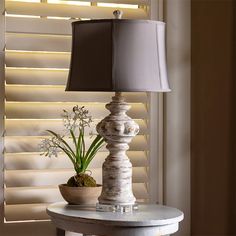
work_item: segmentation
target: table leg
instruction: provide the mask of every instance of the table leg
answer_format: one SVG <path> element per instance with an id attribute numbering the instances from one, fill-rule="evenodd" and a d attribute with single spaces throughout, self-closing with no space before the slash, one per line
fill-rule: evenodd
<path id="1" fill-rule="evenodd" d="M 65 236 L 65 230 L 57 228 L 56 229 L 56 235 L 59 236 Z"/>

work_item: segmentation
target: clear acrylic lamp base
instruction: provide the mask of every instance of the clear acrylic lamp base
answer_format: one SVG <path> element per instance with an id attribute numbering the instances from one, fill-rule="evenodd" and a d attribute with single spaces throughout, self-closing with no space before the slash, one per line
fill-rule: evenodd
<path id="1" fill-rule="evenodd" d="M 135 204 L 137 203 L 131 205 L 131 204 L 126 205 L 122 204 L 121 205 L 119 204 L 112 204 L 114 205 L 107 204 L 103 204 L 97 203 L 96 205 L 96 209 L 97 211 L 106 212 L 132 212 L 138 210 L 138 204 Z"/>

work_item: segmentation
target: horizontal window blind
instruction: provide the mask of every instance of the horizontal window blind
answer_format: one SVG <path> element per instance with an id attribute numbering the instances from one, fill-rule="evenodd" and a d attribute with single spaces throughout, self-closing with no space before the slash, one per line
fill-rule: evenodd
<path id="1" fill-rule="evenodd" d="M 113 93 L 65 92 L 65 85 L 67 78 L 70 59 L 71 41 L 71 22 L 82 19 L 113 18 L 112 12 L 118 7 L 122 7 L 124 18 L 141 19 L 148 19 L 148 0 L 124 0 L 80 1 L 53 1 L 43 2 L 26 0 L 28 1 L 6 1 L 6 41 L 5 62 L 6 66 L 5 75 L 6 82 L 5 91 L 6 95 L 5 108 L 5 164 L 5 221 L 19 230 L 21 225 L 31 224 L 47 225 L 48 217 L 45 210 L 49 203 L 63 200 L 56 185 L 65 182 L 74 172 L 68 159 L 61 153 L 58 158 L 47 158 L 39 155 L 38 143 L 49 134 L 44 130 L 49 129 L 59 132 L 63 129 L 60 115 L 63 109 L 70 110 L 74 105 L 85 106 L 89 109 L 95 121 L 92 128 L 94 131 L 97 123 L 109 113 L 104 107 L 111 99 Z M 148 201 L 149 195 L 147 186 L 148 180 L 148 161 L 149 143 L 147 138 L 149 113 L 148 106 L 148 98 L 146 93 L 125 93 L 126 100 L 133 106 L 128 114 L 139 124 L 141 129 L 139 135 L 132 141 L 128 154 L 133 165 L 133 188 L 136 198 L 140 201 Z M 104 147 L 94 159 L 91 165 L 91 170 L 98 183 L 101 183 L 102 164 L 108 153 Z M 43 235 L 53 235 L 54 229 L 48 225 Z M 22 235 L 36 235 L 29 230 L 24 234 L 22 230 Z M 91 140 L 86 132 L 86 143 L 90 144 Z M 16 226 L 13 222 L 18 222 Z"/>

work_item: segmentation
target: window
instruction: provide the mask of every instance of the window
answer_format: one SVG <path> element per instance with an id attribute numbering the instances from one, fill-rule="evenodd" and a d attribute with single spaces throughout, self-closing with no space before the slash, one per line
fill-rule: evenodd
<path id="1" fill-rule="evenodd" d="M 4 220 L 3 225 L 7 236 L 16 232 L 20 235 L 55 235 L 55 229 L 50 223 L 45 210 L 48 204 L 62 200 L 57 185 L 66 181 L 73 173 L 72 166 L 64 155 L 51 159 L 40 156 L 38 145 L 41 139 L 47 135 L 46 128 L 60 131 L 61 127 L 60 115 L 63 109 L 69 110 L 74 104 L 85 105 L 90 111 L 97 122 L 107 114 L 105 106 L 111 99 L 113 93 L 74 93 L 64 92 L 70 58 L 71 40 L 71 22 L 82 19 L 105 18 L 113 18 L 112 11 L 118 7 L 122 7 L 125 18 L 149 19 L 150 15 L 148 0 L 104 0 L 100 2 L 96 1 L 64 1 L 50 0 L 41 2 L 36 0 L 5 1 L 6 14 L 5 19 L 6 24 L 5 37 L 5 117 L 4 160 Z M 145 93 L 126 93 L 125 97 L 132 105 L 129 115 L 139 123 L 141 130 L 138 136 L 132 141 L 128 154 L 133 165 L 133 182 L 134 194 L 139 201 L 146 202 L 151 199 L 157 201 L 149 189 L 152 158 L 157 158 L 155 153 L 156 145 L 152 138 L 152 126 L 156 121 L 157 116 L 149 116 L 157 111 L 157 101 Z M 97 155 L 92 164 L 92 171 L 97 181 L 101 183 L 101 165 L 108 152 L 104 149 Z M 151 178 L 157 178 L 156 166 Z"/>

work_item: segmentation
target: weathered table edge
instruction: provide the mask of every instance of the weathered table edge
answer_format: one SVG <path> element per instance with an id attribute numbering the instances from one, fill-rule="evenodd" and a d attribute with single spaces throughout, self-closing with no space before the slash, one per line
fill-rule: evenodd
<path id="1" fill-rule="evenodd" d="M 147 224 L 143 225 L 141 224 L 123 225 L 122 222 L 100 220 L 81 218 L 82 217 L 68 216 L 61 214 L 55 213 L 47 209 L 47 212 L 51 218 L 52 222 L 56 225 L 56 227 L 60 228 L 66 231 L 91 235 L 102 235 L 125 236 L 135 236 L 148 235 L 148 236 L 172 234 L 178 231 L 179 226 L 179 222 L 183 220 L 184 216 L 182 212 L 177 209 L 173 208 L 172 209 L 180 212 L 180 216 L 168 221 L 168 224 L 157 224 L 153 222 L 153 224 Z M 50 205 L 53 206 L 54 204 Z"/>

